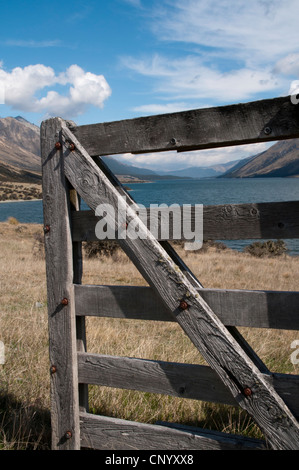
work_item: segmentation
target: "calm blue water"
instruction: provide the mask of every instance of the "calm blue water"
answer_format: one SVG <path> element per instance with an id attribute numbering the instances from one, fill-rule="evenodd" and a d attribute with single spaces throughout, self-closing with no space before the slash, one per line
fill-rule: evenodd
<path id="1" fill-rule="evenodd" d="M 165 203 L 168 205 L 176 203 L 181 204 L 199 204 L 210 205 L 236 203 L 263 202 L 270 202 L 299 200 L 299 178 L 260 178 L 256 179 L 210 179 L 188 180 L 167 180 L 150 183 L 140 183 L 130 184 L 131 191 L 130 193 L 137 203 L 147 206 L 151 204 L 158 204 Z M 23 223 L 43 223 L 42 205 L 42 201 L 26 201 L 22 202 L 0 203 L 0 221 L 5 221 L 11 215 Z M 290 253 L 299 255 L 299 240 L 286 240 Z M 236 249 L 242 250 L 245 245 L 251 242 L 250 241 L 240 241 L 224 242 Z M 81 209 L 87 209 L 87 206 L 83 204 Z"/>

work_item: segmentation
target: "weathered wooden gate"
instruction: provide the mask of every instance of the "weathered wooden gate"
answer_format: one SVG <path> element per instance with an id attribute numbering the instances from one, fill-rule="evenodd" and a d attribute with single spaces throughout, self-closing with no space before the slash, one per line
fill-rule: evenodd
<path id="1" fill-rule="evenodd" d="M 44 220 L 48 297 L 51 388 L 52 449 L 78 449 L 88 447 L 99 449 L 255 449 L 262 448 L 283 449 L 299 449 L 299 402 L 298 397 L 299 377 L 271 373 L 239 333 L 236 326 L 249 326 L 290 329 L 299 329 L 299 298 L 297 292 L 277 292 L 205 289 L 179 257 L 167 240 L 156 239 L 138 217 L 135 203 L 99 156 L 129 152 L 138 153 L 174 150 L 181 151 L 299 138 L 299 107 L 292 104 L 289 96 L 277 99 L 92 125 L 82 126 L 56 118 L 44 121 L 41 126 Z M 93 415 L 88 412 L 88 383 L 146 391 L 237 405 L 246 410 L 260 427 L 266 438 L 265 442 L 232 435 L 175 425 L 152 425 Z M 86 350 L 85 319 L 87 315 L 135 318 L 177 322 L 210 365 L 204 366 L 89 354 Z M 136 218 L 147 237 L 119 239 L 119 243 L 151 287 L 118 286 L 86 286 L 81 284 L 82 270 L 81 241 L 95 239 L 96 209 L 99 204 L 108 203 L 116 206 L 121 198 L 127 223 Z M 204 239 L 299 238 L 299 201 L 278 203 L 242 204 L 204 207 L 203 220 Z M 91 211 L 80 211 L 80 197 L 90 207 Z M 118 226 L 116 232 L 124 229 Z"/>

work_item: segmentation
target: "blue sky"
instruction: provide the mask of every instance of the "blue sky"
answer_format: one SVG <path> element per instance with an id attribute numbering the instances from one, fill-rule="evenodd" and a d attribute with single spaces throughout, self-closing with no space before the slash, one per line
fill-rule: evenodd
<path id="1" fill-rule="evenodd" d="M 299 32 L 297 16 L 298 0 L 221 0 L 217 2 L 209 0 L 154 0 L 58 1 L 13 0 L 1 3 L 0 54 L 0 102 L 0 117 L 21 115 L 38 125 L 46 118 L 53 115 L 74 120 L 78 125 L 132 118 L 141 116 L 236 103 L 287 95 L 299 78 Z M 255 145 L 180 154 L 146 155 L 140 156 L 124 155 L 119 157 L 122 161 L 156 169 L 171 169 L 195 165 L 202 166 L 234 160 L 261 152 L 266 146 Z"/>

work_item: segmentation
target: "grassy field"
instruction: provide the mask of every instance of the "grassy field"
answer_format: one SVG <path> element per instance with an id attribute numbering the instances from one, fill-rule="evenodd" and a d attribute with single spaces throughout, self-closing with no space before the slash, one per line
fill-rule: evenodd
<path id="1" fill-rule="evenodd" d="M 20 224 L 13 219 L 8 222 L 0 223 L 0 293 L 1 297 L 0 316 L 0 339 L 5 347 L 5 363 L 0 366 L 0 449 L 50 449 L 49 376 L 47 315 L 45 266 L 41 241 L 42 226 Z M 90 411 L 131 420 L 153 423 L 160 420 L 177 422 L 255 437 L 262 437 L 260 431 L 244 411 L 233 407 L 146 393 L 90 386 Z M 176 324 L 110 319 L 87 318 L 87 347 L 90 352 L 193 363 L 205 363 L 201 356 Z M 211 247 L 205 251 L 194 253 L 183 253 L 184 259 L 205 287 L 214 288 L 288 290 L 297 290 L 299 283 L 299 259 L 283 255 L 276 258 L 256 258 L 250 255 Z M 290 358 L 292 351 L 290 345 L 295 339 L 299 339 L 299 332 L 248 329 L 242 328 L 241 332 L 273 372 L 299 374 L 299 367 L 292 364 Z M 136 269 L 122 252 L 118 252 L 106 259 L 84 259 L 84 284 L 121 284 L 142 285 L 146 284 Z"/>

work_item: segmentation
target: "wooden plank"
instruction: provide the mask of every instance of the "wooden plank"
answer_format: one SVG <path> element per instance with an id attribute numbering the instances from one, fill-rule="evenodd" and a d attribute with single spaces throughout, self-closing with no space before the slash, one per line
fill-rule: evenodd
<path id="1" fill-rule="evenodd" d="M 262 373 L 199 294 L 194 287 L 158 242 L 136 216 L 131 207 L 123 200 L 123 209 L 127 216 L 127 222 L 134 218 L 139 224 L 140 231 L 144 234 L 135 239 L 129 238 L 119 241 L 122 247 L 147 281 L 156 291 L 184 331 L 231 392 L 241 407 L 245 409 L 255 420 L 267 437 L 273 449 L 299 449 L 299 424 L 281 398 L 272 387 L 264 378 Z M 116 207 L 119 202 L 118 192 L 105 175 L 97 166 L 70 130 L 64 127 L 62 134 L 64 154 L 64 170 L 66 176 L 88 206 L 95 211 L 99 204 L 106 203 Z M 69 146 L 70 141 L 74 147 Z"/>
<path id="2" fill-rule="evenodd" d="M 210 289 L 198 289 L 198 292 L 222 322 L 227 326 L 266 328 L 292 330 L 299 330 L 299 292 L 287 291 L 265 291 Z M 75 285 L 76 316 L 95 316 L 160 321 L 176 321 L 152 288 L 145 286 L 107 286 L 85 285 Z"/>
<path id="3" fill-rule="evenodd" d="M 51 410 L 52 432 L 52 448 L 56 450 L 68 450 L 80 448 L 79 422 L 77 361 L 76 338 L 76 321 L 73 282 L 74 276 L 79 280 L 80 274 L 80 269 L 74 273 L 73 264 L 73 251 L 70 222 L 70 202 L 69 197 L 70 187 L 64 176 L 61 160 L 63 156 L 61 151 L 55 149 L 55 142 L 59 140 L 62 122 L 59 118 L 47 120 L 41 124 L 41 144 L 42 166 L 43 201 L 45 232 L 45 244 L 48 302 L 49 332 L 49 349 L 51 372 Z M 67 299 L 67 306 L 62 303 L 62 299 Z"/>
<path id="4" fill-rule="evenodd" d="M 80 414 L 81 432 L 81 446 L 98 450 L 155 450 L 159 451 L 166 450 L 175 449 L 176 451 L 185 450 L 189 451 L 194 450 L 262 450 L 267 449 L 263 441 L 212 431 L 189 427 L 179 429 L 172 426 L 160 425 L 145 424 L 141 423 L 128 421 L 120 419 L 82 413 Z"/>
<path id="5" fill-rule="evenodd" d="M 82 246 L 82 242 L 78 241 L 73 241 L 73 284 L 81 284 L 82 280 L 83 269 Z M 76 316 L 76 327 L 77 347 L 77 351 L 86 352 L 86 331 L 85 318 Z M 88 412 L 88 387 L 83 384 L 79 384 L 79 403 L 80 411 Z M 80 210 L 80 198 L 74 189 L 71 189 L 70 194 L 70 208 L 72 213 L 76 212 Z"/>
<path id="6" fill-rule="evenodd" d="M 72 132 L 91 156 L 126 153 L 140 153 L 175 150 L 181 151 L 238 145 L 295 138 L 299 138 L 299 119 L 297 107 L 292 104 L 289 96 L 284 97 L 220 107 L 193 110 L 176 113 L 145 117 L 135 119 L 73 127 Z"/>
<path id="7" fill-rule="evenodd" d="M 94 354 L 78 353 L 78 364 L 79 382 L 85 384 L 91 384 L 153 393 L 164 394 L 189 399 L 220 403 L 228 405 L 238 405 L 229 391 L 224 385 L 214 370 L 207 366 L 192 364 L 176 363 L 143 359 Z M 270 380 L 274 388 L 297 418 L 299 417 L 299 376 L 283 374 L 271 374 L 270 376 L 265 375 L 266 380 Z"/>
<path id="8" fill-rule="evenodd" d="M 289 202 L 259 203 L 243 204 L 232 204 L 209 206 L 203 206 L 203 240 L 211 240 L 268 239 L 286 239 L 299 238 L 299 201 L 291 201 Z M 97 241 L 95 228 L 99 218 L 92 211 L 84 210 L 72 214 L 72 235 L 74 241 Z M 185 239 L 183 227 L 190 227 L 193 233 L 195 225 L 195 209 L 193 205 L 189 218 L 189 212 L 182 213 L 182 217 L 180 223 L 180 237 L 173 236 L 173 229 L 171 216 L 172 208 L 169 209 L 170 215 L 169 236 L 166 237 L 161 234 L 161 219 L 159 218 L 158 209 L 151 209 L 153 218 L 158 221 L 157 240 L 162 240 Z M 147 208 L 147 226 L 150 230 L 150 208 Z M 162 210 L 164 213 L 168 212 L 167 208 Z"/>

